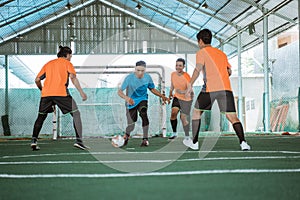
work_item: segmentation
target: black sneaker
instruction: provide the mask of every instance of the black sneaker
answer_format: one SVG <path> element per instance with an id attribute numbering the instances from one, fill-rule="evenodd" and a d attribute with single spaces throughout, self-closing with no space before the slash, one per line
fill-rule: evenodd
<path id="1" fill-rule="evenodd" d="M 143 139 L 143 140 L 140 146 L 142 147 L 146 147 L 149 146 L 149 141 L 147 139 Z"/>
<path id="2" fill-rule="evenodd" d="M 37 140 L 36 139 L 32 139 L 31 143 L 31 147 L 33 151 L 41 150 L 40 149 L 40 148 L 37 144 Z"/>
<path id="3" fill-rule="evenodd" d="M 168 138 L 169 140 L 173 140 L 178 136 L 174 135 Z"/>
<path id="4" fill-rule="evenodd" d="M 86 150 L 90 148 L 86 146 L 82 143 L 76 142 L 78 143 L 74 143 L 74 147 L 84 150 Z"/>

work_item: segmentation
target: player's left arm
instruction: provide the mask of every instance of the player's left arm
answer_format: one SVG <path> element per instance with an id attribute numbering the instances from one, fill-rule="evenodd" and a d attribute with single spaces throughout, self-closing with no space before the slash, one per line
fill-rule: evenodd
<path id="1" fill-rule="evenodd" d="M 83 101 L 87 100 L 87 96 L 83 91 L 78 79 L 77 78 L 75 74 L 71 73 L 70 72 L 70 77 L 73 84 L 76 88 L 80 94 L 81 96 Z"/>
<path id="2" fill-rule="evenodd" d="M 169 94 L 169 99 L 172 99 L 173 97 L 173 93 L 174 87 L 172 82 L 171 80 L 171 84 Z"/>
<path id="3" fill-rule="evenodd" d="M 230 67 L 227 67 L 227 71 L 229 76 L 231 76 L 232 72 L 232 71 Z"/>
<path id="4" fill-rule="evenodd" d="M 164 95 L 160 93 L 157 89 L 153 88 L 149 89 L 153 94 L 161 98 L 162 98 L 162 99 L 164 103 L 168 103 L 169 105 L 170 101 L 169 98 L 168 98 Z"/>

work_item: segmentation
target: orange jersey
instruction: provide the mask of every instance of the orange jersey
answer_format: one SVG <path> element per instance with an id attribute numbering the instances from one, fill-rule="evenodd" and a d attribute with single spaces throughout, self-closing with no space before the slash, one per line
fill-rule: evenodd
<path id="1" fill-rule="evenodd" d="M 42 89 L 42 97 L 53 96 L 67 96 L 68 94 L 68 90 L 67 90 L 69 79 L 69 74 L 71 73 L 76 75 L 76 73 L 74 67 L 71 62 L 63 58 L 57 58 L 46 63 L 38 74 L 37 77 L 41 79 L 41 80 L 45 79 L 43 88 Z"/>
<path id="2" fill-rule="evenodd" d="M 204 85 L 202 90 L 206 92 L 211 92 L 225 90 L 232 91 L 228 73 L 227 68 L 231 68 L 231 66 L 228 61 L 226 54 L 225 54 L 220 50 L 216 48 L 209 46 L 199 50 L 196 55 L 196 64 L 200 64 L 203 65 L 203 75 Z"/>
<path id="3" fill-rule="evenodd" d="M 176 90 L 184 91 L 187 90 L 187 85 L 190 81 L 191 78 L 189 74 L 185 72 L 182 72 L 184 73 L 180 75 L 176 72 L 172 72 L 171 77 L 171 82 L 173 85 L 175 93 L 174 96 L 181 100 L 188 101 L 189 101 L 192 99 L 190 98 L 187 99 L 184 94 L 176 92 Z"/>

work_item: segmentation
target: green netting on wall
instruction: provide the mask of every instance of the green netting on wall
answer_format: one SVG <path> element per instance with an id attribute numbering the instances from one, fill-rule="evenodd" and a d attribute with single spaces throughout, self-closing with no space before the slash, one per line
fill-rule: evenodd
<path id="1" fill-rule="evenodd" d="M 125 101 L 118 96 L 116 88 L 86 88 L 84 89 L 88 96 L 88 100 L 83 102 L 80 97 L 76 89 L 70 89 L 71 94 L 77 103 L 81 114 L 83 126 L 83 136 L 93 137 L 108 136 L 122 133 L 126 129 Z M 40 97 L 40 91 L 37 89 L 9 89 L 9 103 L 8 116 L 11 135 L 16 136 L 31 136 L 34 122 L 37 116 Z M 283 98 L 271 101 L 271 127 L 273 132 L 282 131 L 298 131 L 298 121 L 297 117 L 298 107 L 298 97 L 291 98 Z M 171 110 L 171 104 L 166 106 L 166 120 L 162 121 L 163 111 L 160 99 L 148 91 L 149 97 L 148 108 L 148 112 L 150 123 L 149 133 L 152 135 L 161 134 L 161 128 L 165 125 L 168 134 L 172 132 L 171 126 L 169 121 Z M 60 111 L 57 111 L 57 127 L 59 135 L 65 137 L 74 137 L 74 132 L 72 118 L 70 114 L 63 115 Z M 207 112 L 202 116 L 201 131 L 210 131 L 215 127 L 211 127 L 211 123 L 218 118 L 216 113 Z M 53 122 L 52 124 L 53 113 L 50 113 L 44 123 L 41 134 L 53 135 Z M 4 89 L 0 89 L 0 101 L 1 103 L 0 112 L 1 117 L 5 114 L 4 95 Z M 220 131 L 227 131 L 231 124 L 221 115 Z M 132 134 L 142 134 L 141 121 L 142 120 L 138 119 L 135 129 Z M 178 117 L 178 124 L 177 131 L 179 135 L 183 135 L 183 131 L 179 116 Z M 196 86 L 194 89 L 196 96 L 199 92 L 200 88 Z M 3 129 L 1 123 L 0 135 L 3 135 Z M 166 89 L 166 95 L 170 91 Z"/>
<path id="2" fill-rule="evenodd" d="M 88 101 L 82 101 L 79 94 L 76 89 L 72 88 L 69 91 L 77 103 L 81 114 L 83 127 L 83 136 L 104 136 L 122 133 L 125 129 L 127 124 L 125 112 L 125 105 L 124 100 L 117 95 L 117 88 L 84 88 L 84 90 L 88 96 Z M 10 129 L 13 136 L 30 136 L 32 133 L 34 123 L 38 114 L 38 110 L 40 98 L 40 91 L 37 89 L 9 89 L 9 111 L 8 113 Z M 160 99 L 148 91 L 149 98 L 148 107 L 148 114 L 150 122 L 149 133 L 152 135 L 161 134 L 161 129 L 164 125 L 167 129 L 167 133 L 173 132 L 169 121 L 171 110 L 171 104 L 166 106 L 166 120 L 162 121 L 163 111 Z M 57 127 L 59 136 L 74 137 L 74 132 L 72 118 L 70 114 L 63 115 L 57 108 Z M 47 134 L 52 135 L 53 127 L 52 118 L 53 120 L 53 113 L 49 113 L 47 118 L 44 123 L 41 134 Z M 142 134 L 141 121 L 142 120 L 138 119 L 135 129 L 132 134 Z M 208 118 L 204 116 L 201 128 L 202 131 L 207 131 L 209 126 L 206 124 L 210 122 L 209 117 Z M 179 135 L 183 135 L 183 131 L 179 116 L 178 117 L 178 126 L 177 130 Z M 0 102 L 4 102 L 4 89 L 0 89 Z M 0 114 L 4 116 L 5 108 L 3 103 L 1 103 Z M 197 87 L 193 89 L 197 95 L 199 92 L 200 88 Z M 169 94 L 169 88 L 166 89 L 166 94 Z M 3 136 L 3 131 L 1 128 L 0 133 Z"/>
<path id="3" fill-rule="evenodd" d="M 8 114 L 10 130 L 12 135 L 31 135 L 33 129 L 33 125 L 37 116 L 38 112 L 38 108 L 40 99 L 40 91 L 36 89 L 8 89 Z M 52 133 L 52 118 L 48 117 L 45 121 L 45 123 L 41 131 L 41 133 L 47 134 Z M 1 89 L 0 92 L 1 93 L 0 98 L 1 105 L 0 112 L 1 116 L 5 113 L 5 106 L 4 104 L 5 100 L 4 89 Z M 0 132 L 2 135 L 2 129 Z M 49 114 L 49 116 L 51 115 L 53 114 Z"/>

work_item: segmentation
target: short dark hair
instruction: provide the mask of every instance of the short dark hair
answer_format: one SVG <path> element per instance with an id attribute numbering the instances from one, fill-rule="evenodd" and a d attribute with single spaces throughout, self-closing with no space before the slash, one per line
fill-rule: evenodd
<path id="1" fill-rule="evenodd" d="M 211 44 L 212 36 L 212 34 L 210 30 L 208 29 L 203 29 L 202 31 L 201 29 L 197 35 L 198 42 L 199 40 L 200 42 L 200 38 L 205 44 Z"/>
<path id="2" fill-rule="evenodd" d="M 178 62 L 182 62 L 184 67 L 185 65 L 185 60 L 183 58 L 179 58 L 175 61 Z"/>
<path id="3" fill-rule="evenodd" d="M 141 66 L 146 67 L 146 62 L 142 61 L 138 61 L 137 63 L 136 61 L 136 66 Z"/>
<path id="4" fill-rule="evenodd" d="M 57 53 L 57 57 L 67 57 L 67 54 L 72 54 L 72 51 L 68 46 L 64 46 L 64 47 L 60 45 L 59 48 L 59 52 Z"/>

